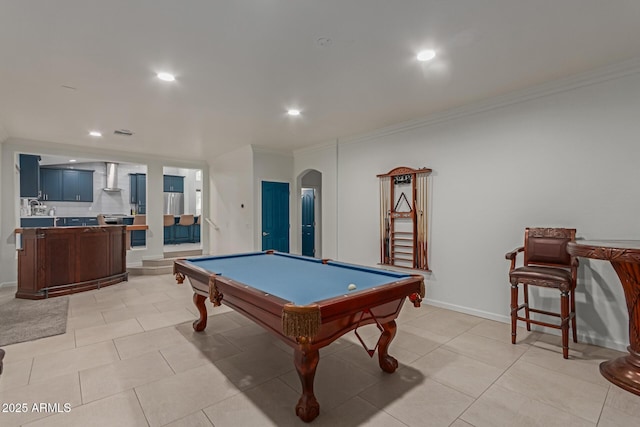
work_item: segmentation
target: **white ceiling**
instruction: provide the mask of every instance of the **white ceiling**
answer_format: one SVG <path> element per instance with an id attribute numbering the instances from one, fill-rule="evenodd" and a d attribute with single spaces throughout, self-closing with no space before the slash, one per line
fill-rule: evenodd
<path id="1" fill-rule="evenodd" d="M 193 160 L 226 152 L 243 145 L 252 144 L 279 149 L 293 149 L 366 132 L 604 65 L 640 56 L 640 0 L 127 0 L 0 0 L 0 126 L 9 136 L 87 146 L 98 146 Z M 416 62 L 415 55 L 422 48 L 436 49 L 438 57 L 429 64 Z M 154 77 L 157 71 L 173 72 L 178 80 L 170 85 Z M 123 128 L 136 132 L 131 138 L 114 136 L 112 131 Z M 286 109 L 293 106 L 303 110 L 299 118 L 286 117 Z M 105 135 L 98 140 L 87 135 L 95 128 Z M 318 39 L 331 39 L 323 47 Z"/>

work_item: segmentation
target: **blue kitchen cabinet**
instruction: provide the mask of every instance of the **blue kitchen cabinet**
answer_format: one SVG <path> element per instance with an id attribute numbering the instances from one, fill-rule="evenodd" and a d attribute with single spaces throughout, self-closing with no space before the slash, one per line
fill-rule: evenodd
<path id="1" fill-rule="evenodd" d="M 184 193 L 184 176 L 164 175 L 163 180 L 164 185 L 163 186 L 164 192 L 171 192 Z"/>
<path id="2" fill-rule="evenodd" d="M 45 201 L 62 201 L 62 169 L 46 168 L 40 168 L 40 192 L 41 190 L 40 200 Z"/>
<path id="3" fill-rule="evenodd" d="M 99 226 L 98 222 L 97 217 L 64 217 L 60 223 L 58 223 L 58 226 Z"/>
<path id="4" fill-rule="evenodd" d="M 139 174 L 129 174 L 130 180 L 130 201 L 129 203 L 133 205 L 137 204 L 138 200 L 137 191 L 137 175 Z"/>
<path id="5" fill-rule="evenodd" d="M 85 217 L 84 220 L 84 225 L 89 226 L 97 226 L 99 225 L 97 217 Z"/>
<path id="6" fill-rule="evenodd" d="M 178 225 L 179 217 L 175 217 L 174 225 L 164 227 L 164 244 L 198 243 L 201 239 L 200 224 L 195 224 L 188 226 L 184 226 Z"/>
<path id="7" fill-rule="evenodd" d="M 138 208 L 137 211 L 138 214 L 146 214 L 146 174 L 138 174 L 137 181 L 137 195 L 138 199 L 137 204 Z"/>
<path id="8" fill-rule="evenodd" d="M 20 223 L 21 228 L 35 227 L 53 227 L 55 222 L 53 221 L 57 219 L 53 217 L 41 216 L 36 216 L 28 218 L 21 218 Z"/>
<path id="9" fill-rule="evenodd" d="M 78 183 L 79 201 L 93 202 L 94 185 L 93 184 L 93 171 L 78 171 Z"/>
<path id="10" fill-rule="evenodd" d="M 133 230 L 135 231 L 131 231 L 131 245 L 132 247 L 141 246 L 146 246 L 146 231 L 144 230 Z"/>
<path id="11" fill-rule="evenodd" d="M 130 243 L 131 247 L 146 246 L 146 230 L 131 230 L 130 233 Z M 133 225 L 133 217 L 126 217 L 122 219 L 124 225 Z"/>
<path id="12" fill-rule="evenodd" d="M 135 205 L 135 212 L 138 214 L 146 214 L 146 174 L 135 173 L 130 175 L 130 204 Z"/>
<path id="13" fill-rule="evenodd" d="M 193 225 L 189 226 L 176 225 L 173 226 L 174 230 L 174 243 L 177 244 L 184 243 L 188 243 L 192 241 L 192 231 Z"/>
<path id="14" fill-rule="evenodd" d="M 174 192 L 183 193 L 184 191 L 184 177 L 180 176 L 175 176 L 173 180 L 173 184 Z"/>
<path id="15" fill-rule="evenodd" d="M 68 201 L 93 202 L 93 171 L 68 169 L 62 169 L 62 201 Z"/>
<path id="16" fill-rule="evenodd" d="M 194 243 L 200 242 L 201 238 L 201 225 L 199 224 L 194 224 L 192 225 L 193 231 L 193 235 L 192 233 Z"/>
<path id="17" fill-rule="evenodd" d="M 164 244 L 175 244 L 175 237 L 174 237 L 176 225 L 175 224 L 171 226 L 165 226 L 164 229 Z"/>
<path id="18" fill-rule="evenodd" d="M 39 185 L 40 181 L 39 174 L 39 164 L 40 156 L 35 155 L 19 154 L 20 176 L 20 198 L 39 198 Z"/>

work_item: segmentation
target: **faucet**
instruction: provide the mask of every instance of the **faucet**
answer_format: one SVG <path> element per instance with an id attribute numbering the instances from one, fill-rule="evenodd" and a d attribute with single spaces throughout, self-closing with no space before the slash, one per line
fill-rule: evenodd
<path id="1" fill-rule="evenodd" d="M 42 211 L 45 207 L 42 203 L 42 202 L 36 199 L 32 199 L 28 202 L 29 206 L 28 207 L 29 211 L 28 215 L 42 215 Z"/>

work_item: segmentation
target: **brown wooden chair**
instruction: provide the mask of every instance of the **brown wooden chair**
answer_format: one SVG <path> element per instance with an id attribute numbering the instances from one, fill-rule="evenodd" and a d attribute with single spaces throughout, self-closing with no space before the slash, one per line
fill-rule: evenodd
<path id="1" fill-rule="evenodd" d="M 563 228 L 527 228 L 525 232 L 524 246 L 506 254 L 506 259 L 511 260 L 509 275 L 511 286 L 511 306 L 512 344 L 516 343 L 517 320 L 526 322 L 528 332 L 533 324 L 562 330 L 563 358 L 568 359 L 568 334 L 570 322 L 573 334 L 573 341 L 577 343 L 577 336 L 575 310 L 575 292 L 578 260 L 566 252 L 567 243 L 575 240 L 576 230 Z M 531 308 L 529 302 L 528 285 L 558 289 L 561 295 L 560 302 L 560 313 Z M 530 313 L 537 313 L 542 315 L 560 317 L 560 324 L 530 319 Z M 518 305 L 518 287 L 522 283 L 525 303 Z M 516 268 L 516 257 L 519 252 L 524 252 L 523 266 Z M 524 308 L 525 317 L 519 317 L 518 312 Z"/>

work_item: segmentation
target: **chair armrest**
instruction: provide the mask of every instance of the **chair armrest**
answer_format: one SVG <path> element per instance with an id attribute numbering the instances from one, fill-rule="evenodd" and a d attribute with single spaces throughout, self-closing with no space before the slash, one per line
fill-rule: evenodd
<path id="1" fill-rule="evenodd" d="M 505 258 L 511 261 L 510 270 L 511 271 L 515 268 L 516 258 L 518 253 L 524 251 L 524 247 L 523 246 L 505 254 Z"/>
<path id="2" fill-rule="evenodd" d="M 508 260 L 514 261 L 518 253 L 524 251 L 524 247 L 523 246 L 505 254 L 505 258 Z"/>

